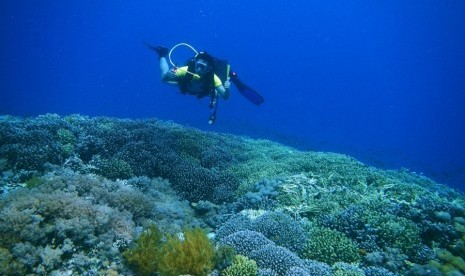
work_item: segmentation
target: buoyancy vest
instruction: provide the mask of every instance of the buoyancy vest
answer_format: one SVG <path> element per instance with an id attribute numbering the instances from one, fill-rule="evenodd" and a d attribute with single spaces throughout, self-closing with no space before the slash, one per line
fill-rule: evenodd
<path id="1" fill-rule="evenodd" d="M 199 98 L 202 98 L 208 95 L 213 96 L 215 95 L 215 88 L 214 73 L 215 72 L 211 71 L 201 78 L 199 83 L 201 88 L 199 92 L 193 94 L 191 90 L 190 90 L 192 85 L 194 81 L 198 82 L 193 79 L 193 75 L 188 73 L 178 80 L 178 85 L 181 93 L 186 94 L 190 94 L 195 95 Z M 190 59 L 187 63 L 187 72 L 195 72 L 195 59 Z"/>

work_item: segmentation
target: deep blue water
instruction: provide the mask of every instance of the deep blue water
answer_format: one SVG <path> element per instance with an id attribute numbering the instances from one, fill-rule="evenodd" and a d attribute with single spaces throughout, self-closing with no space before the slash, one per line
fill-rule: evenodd
<path id="1" fill-rule="evenodd" d="M 275 140 L 306 150 L 330 151 L 348 154 L 368 164 L 383 168 L 408 168 L 443 183 L 465 190 L 465 31 L 465 2 L 460 0 L 438 1 L 346 1 L 342 0 L 318 1 L 305 0 L 287 1 L 182 1 L 178 0 L 164 1 L 29 1 L 3 1 L 0 5 L 0 25 L 2 40 L 0 44 L 0 114 L 31 116 L 48 113 L 144 118 L 155 117 L 207 130 L 222 131 Z M 178 89 L 160 83 L 157 57 L 143 45 L 144 41 L 170 47 L 180 42 L 188 42 L 199 50 L 206 50 L 218 57 L 227 58 L 244 81 L 262 93 L 267 101 L 261 106 L 255 107 L 233 89 L 231 99 L 220 103 L 217 124 L 208 126 L 208 99 L 201 100 L 179 94 Z"/>

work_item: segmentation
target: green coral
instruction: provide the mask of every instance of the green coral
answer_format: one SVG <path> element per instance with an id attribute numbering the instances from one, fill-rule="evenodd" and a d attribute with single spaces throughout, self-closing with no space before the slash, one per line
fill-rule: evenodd
<path id="1" fill-rule="evenodd" d="M 169 235 L 171 234 L 162 235 L 155 226 L 152 226 L 138 239 L 136 247 L 125 252 L 124 255 L 128 263 L 141 275 L 151 275 L 156 272 L 162 276 L 167 276 L 187 274 L 196 275 L 206 275 L 212 270 L 214 266 L 215 248 L 203 230 L 199 228 L 184 231 L 182 239 L 176 235 Z"/>
<path id="2" fill-rule="evenodd" d="M 258 267 L 255 261 L 248 258 L 242 255 L 236 255 L 233 260 L 233 261 L 232 265 L 223 270 L 221 274 L 223 276 L 244 276 L 242 275 L 253 276 L 258 275 Z"/>
<path id="3" fill-rule="evenodd" d="M 323 227 L 313 227 L 310 233 L 310 237 L 302 254 L 304 258 L 327 263 L 332 265 L 337 262 L 358 263 L 361 259 L 358 247 L 355 242 L 350 239 L 342 233 L 338 231 Z"/>
<path id="4" fill-rule="evenodd" d="M 74 151 L 75 147 L 74 145 L 75 145 L 77 139 L 71 131 L 67 129 L 62 128 L 57 131 L 58 141 L 60 142 L 61 146 L 61 150 L 64 157 L 68 157 L 72 155 Z"/>
<path id="5" fill-rule="evenodd" d="M 336 262 L 338 263 L 333 264 L 331 268 L 332 270 L 333 276 L 364 276 L 365 274 L 363 270 L 357 266 L 356 265 L 340 262 Z"/>
<path id="6" fill-rule="evenodd" d="M 414 222 L 402 217 L 395 216 L 391 214 L 375 212 L 367 213 L 366 223 L 379 230 L 378 234 L 380 239 L 380 243 L 384 244 L 388 247 L 395 248 L 399 248 L 403 254 L 412 255 L 417 248 L 417 246 L 421 243 L 420 232 L 419 228 Z"/>
<path id="7" fill-rule="evenodd" d="M 6 170 L 6 169 L 8 165 L 8 160 L 5 158 L 0 158 L 0 171 Z"/>
<path id="8" fill-rule="evenodd" d="M 200 164 L 200 160 L 203 152 L 207 149 L 214 146 L 211 140 L 200 132 L 193 131 L 187 132 L 184 130 L 178 130 L 172 132 L 174 142 L 176 150 L 180 156 L 187 159 L 192 161 L 197 164 Z"/>
<path id="9" fill-rule="evenodd" d="M 444 276 L 445 275 L 452 275 L 454 274 L 461 275 L 460 272 L 465 274 L 465 262 L 462 257 L 453 255 L 452 253 L 446 250 L 438 250 L 437 255 L 440 261 L 442 261 L 442 264 L 436 261 L 431 262 L 432 265 L 439 269 L 440 269 Z"/>
<path id="10" fill-rule="evenodd" d="M 13 258 L 13 256 L 8 249 L 1 247 L 0 248 L 0 275 L 26 275 L 26 269 L 23 264 L 20 263 Z"/>
<path id="11" fill-rule="evenodd" d="M 273 142 L 257 140 L 247 140 L 243 146 L 240 155 L 243 161 L 228 168 L 228 172 L 241 180 L 240 186 L 236 192 L 237 196 L 245 195 L 256 182 L 265 178 L 272 179 L 279 177 L 297 174 L 308 173 L 312 174 L 311 177 L 318 181 L 318 185 L 322 187 L 336 186 L 347 187 L 353 187 L 363 191 L 366 188 L 368 179 L 372 181 L 384 178 L 375 169 L 370 168 L 350 157 L 342 154 L 314 152 L 303 152 Z"/>
<path id="12" fill-rule="evenodd" d="M 58 141 L 62 144 L 73 144 L 76 142 L 76 138 L 73 133 L 70 130 L 62 128 L 58 130 L 57 131 Z"/>
<path id="13" fill-rule="evenodd" d="M 32 189 L 32 188 L 36 188 L 41 185 L 45 182 L 42 178 L 35 176 L 34 176 L 30 178 L 25 182 L 27 188 Z"/>
<path id="14" fill-rule="evenodd" d="M 231 265 L 236 254 L 234 248 L 230 246 L 226 245 L 221 245 L 217 248 L 214 261 L 215 265 L 215 268 L 221 270 Z"/>
<path id="15" fill-rule="evenodd" d="M 126 161 L 117 158 L 113 158 L 108 160 L 104 160 L 101 164 L 100 171 L 101 169 L 101 174 L 107 178 L 112 180 L 121 179 L 128 179 L 132 177 L 133 175 L 133 171 L 131 167 Z"/>
<path id="16" fill-rule="evenodd" d="M 65 144 L 61 146 L 61 150 L 63 154 L 63 156 L 68 157 L 72 156 L 73 152 L 74 152 L 75 148 L 73 144 Z"/>

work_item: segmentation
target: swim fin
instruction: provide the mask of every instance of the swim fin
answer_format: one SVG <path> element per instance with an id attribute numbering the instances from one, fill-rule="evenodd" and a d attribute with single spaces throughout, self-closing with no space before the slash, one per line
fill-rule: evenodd
<path id="1" fill-rule="evenodd" d="M 230 72 L 230 80 L 236 87 L 243 96 L 256 105 L 260 105 L 264 102 L 264 98 L 256 91 L 250 87 L 245 84 L 240 80 L 235 72 Z"/>
<path id="2" fill-rule="evenodd" d="M 144 41 L 144 44 L 151 50 L 157 53 L 159 57 L 159 58 L 168 56 L 169 50 L 169 49 L 165 47 L 161 46 L 153 46 L 148 43 Z"/>

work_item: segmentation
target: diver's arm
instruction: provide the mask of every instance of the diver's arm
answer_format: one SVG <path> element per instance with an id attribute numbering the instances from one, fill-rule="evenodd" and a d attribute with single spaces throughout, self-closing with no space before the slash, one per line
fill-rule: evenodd
<path id="1" fill-rule="evenodd" d="M 175 71 L 176 70 L 171 69 L 170 71 L 169 66 L 166 57 L 160 57 L 159 65 L 160 65 L 161 76 L 161 80 L 166 83 L 171 84 L 177 84 L 178 80 L 178 77 Z"/>
<path id="2" fill-rule="evenodd" d="M 162 81 L 169 84 L 177 84 L 179 78 L 175 71 L 173 69 L 166 72 L 166 73 L 162 75 Z"/>
<path id="3" fill-rule="evenodd" d="M 175 70 L 173 69 L 171 69 L 170 71 L 169 66 L 165 57 L 161 57 L 160 59 L 160 63 L 161 79 L 164 82 L 170 84 L 175 84 L 175 86 L 178 82 L 178 75 L 177 75 Z"/>

